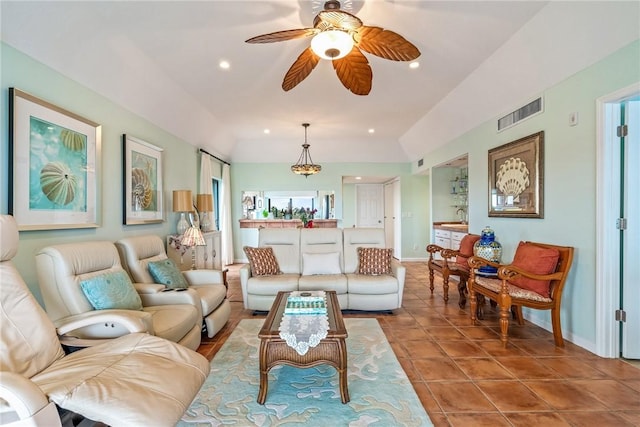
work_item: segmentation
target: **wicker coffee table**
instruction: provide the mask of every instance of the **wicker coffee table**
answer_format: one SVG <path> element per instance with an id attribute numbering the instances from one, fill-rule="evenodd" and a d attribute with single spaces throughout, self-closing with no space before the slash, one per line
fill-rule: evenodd
<path id="1" fill-rule="evenodd" d="M 347 380 L 347 354 L 346 343 L 347 333 L 335 291 L 326 291 L 327 312 L 329 324 L 329 330 L 326 337 L 315 347 L 310 348 L 306 354 L 301 355 L 287 344 L 279 335 L 279 327 L 283 316 L 289 292 L 279 292 L 267 317 L 258 335 L 261 340 L 259 357 L 260 371 L 260 385 L 257 403 L 264 404 L 268 389 L 268 372 L 273 366 L 285 364 L 299 368 L 306 368 L 324 364 L 332 365 L 338 371 L 341 400 L 343 404 L 350 401 Z"/>

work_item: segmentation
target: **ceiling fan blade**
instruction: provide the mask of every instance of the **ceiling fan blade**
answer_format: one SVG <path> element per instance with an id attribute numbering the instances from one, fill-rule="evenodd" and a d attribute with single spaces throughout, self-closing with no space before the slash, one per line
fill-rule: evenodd
<path id="1" fill-rule="evenodd" d="M 333 65 L 338 77 L 344 86 L 356 95 L 366 95 L 370 92 L 372 84 L 372 71 L 367 59 L 355 45 L 351 52 L 343 58 L 332 61 Z"/>
<path id="2" fill-rule="evenodd" d="M 314 28 L 303 28 L 301 29 L 296 29 L 280 31 L 275 32 L 261 35 L 246 40 L 247 43 L 267 43 L 278 42 L 301 38 L 308 37 L 315 35 L 320 31 Z"/>
<path id="3" fill-rule="evenodd" d="M 347 12 L 340 10 L 325 10 L 320 12 L 319 12 L 314 21 L 314 27 L 320 30 L 324 30 L 328 28 L 338 28 L 347 31 L 354 31 L 363 26 L 363 22 L 356 16 Z"/>
<path id="4" fill-rule="evenodd" d="M 296 86 L 306 78 L 311 73 L 318 63 L 320 59 L 309 47 L 303 51 L 287 72 L 282 83 L 282 88 L 286 91 L 288 91 Z"/>
<path id="5" fill-rule="evenodd" d="M 358 47 L 369 53 L 386 59 L 398 61 L 410 61 L 416 59 L 421 54 L 417 47 L 395 32 L 378 27 L 364 26 L 357 30 L 354 38 Z"/>

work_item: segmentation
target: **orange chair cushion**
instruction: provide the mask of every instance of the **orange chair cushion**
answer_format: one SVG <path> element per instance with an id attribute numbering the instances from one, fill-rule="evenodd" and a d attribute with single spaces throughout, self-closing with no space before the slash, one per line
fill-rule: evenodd
<path id="1" fill-rule="evenodd" d="M 480 239 L 480 235 L 471 234 L 467 234 L 461 241 L 459 250 L 460 254 L 456 256 L 456 263 L 464 266 L 468 267 L 467 259 L 473 255 L 474 243 Z"/>
<path id="2" fill-rule="evenodd" d="M 555 272 L 558 263 L 559 255 L 559 250 L 552 248 L 545 248 L 535 245 L 520 242 L 516 251 L 512 265 L 534 274 L 543 275 Z M 522 277 L 518 277 L 510 282 L 521 288 L 530 290 L 548 298 L 550 297 L 550 281 L 538 280 Z"/>

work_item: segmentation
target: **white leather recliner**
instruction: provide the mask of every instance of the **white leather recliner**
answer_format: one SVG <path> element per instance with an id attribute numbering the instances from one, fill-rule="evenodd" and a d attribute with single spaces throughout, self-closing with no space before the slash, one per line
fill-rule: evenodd
<path id="1" fill-rule="evenodd" d="M 129 273 L 145 305 L 157 305 L 160 298 L 180 297 L 181 292 L 160 292 L 166 289 L 164 285 L 156 284 L 148 269 L 149 262 L 167 259 L 164 244 L 161 238 L 155 235 L 146 235 L 122 239 L 116 242 L 123 266 Z M 188 270 L 182 272 L 188 284 L 188 289 L 196 292 L 199 299 L 198 308 L 201 312 L 208 337 L 212 338 L 227 322 L 231 313 L 225 282 L 224 271 L 203 269 L 201 270 Z"/>
<path id="2" fill-rule="evenodd" d="M 91 420 L 113 426 L 174 426 L 189 406 L 209 373 L 210 366 L 206 358 L 178 344 L 144 333 L 132 333 L 103 344 L 80 350 L 65 356 L 57 336 L 56 329 L 27 287 L 11 260 L 18 251 L 18 233 L 16 221 L 10 215 L 0 215 L 0 356 L 0 425 L 16 427 L 37 426 L 61 426 L 57 405 Z M 143 330 L 145 326 L 142 318 L 133 318 L 130 323 L 132 330 Z M 92 319 L 85 319 L 86 324 L 92 323 Z M 110 313 L 104 313 L 105 320 Z"/>
<path id="3" fill-rule="evenodd" d="M 125 272 L 121 264 L 119 255 L 114 243 L 107 241 L 88 241 L 50 246 L 39 250 L 36 255 L 36 266 L 39 285 L 47 314 L 57 327 L 63 344 L 78 347 L 88 346 L 129 333 L 126 325 L 135 319 L 139 319 L 147 325 L 145 332 L 176 342 L 194 350 L 199 347 L 201 340 L 201 313 L 197 304 L 198 296 L 194 291 L 181 292 L 171 296 L 158 295 L 158 304 L 148 305 L 142 302 L 143 307 L 142 311 L 117 309 L 95 310 L 81 289 L 81 281 L 93 278 L 108 273 Z M 112 321 L 103 320 L 107 314 Z M 94 319 L 91 324 L 86 319 Z M 78 321 L 84 322 L 79 326 Z"/>

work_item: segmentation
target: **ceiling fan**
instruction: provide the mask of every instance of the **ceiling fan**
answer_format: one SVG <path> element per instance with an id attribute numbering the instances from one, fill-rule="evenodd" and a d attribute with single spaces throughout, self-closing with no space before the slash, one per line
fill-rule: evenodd
<path id="1" fill-rule="evenodd" d="M 359 95 L 368 95 L 372 85 L 372 71 L 368 61 L 361 51 L 394 61 L 411 61 L 420 56 L 420 51 L 411 43 L 395 32 L 374 26 L 365 26 L 358 17 L 341 9 L 339 0 L 327 0 L 324 5 L 324 10 L 320 11 L 314 19 L 313 28 L 292 29 L 260 35 L 246 40 L 247 43 L 270 43 L 308 37 L 313 37 L 309 47 L 303 51 L 285 75 L 282 86 L 285 91 L 289 91 L 305 79 L 316 66 L 321 58 L 331 60 L 338 77 L 344 86 L 353 93 Z"/>

